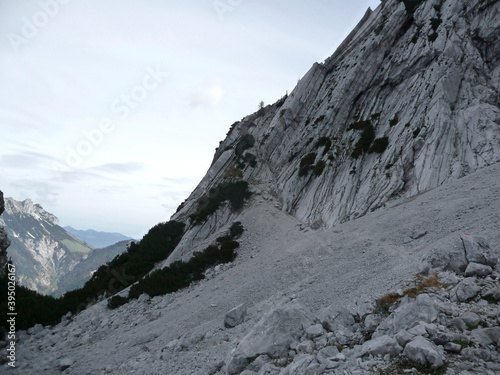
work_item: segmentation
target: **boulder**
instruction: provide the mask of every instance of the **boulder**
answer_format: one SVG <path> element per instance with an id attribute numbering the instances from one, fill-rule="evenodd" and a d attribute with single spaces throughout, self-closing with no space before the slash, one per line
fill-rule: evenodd
<path id="1" fill-rule="evenodd" d="M 275 309 L 266 314 L 250 331 L 240 342 L 228 360 L 227 371 L 230 374 L 238 374 L 247 366 L 252 359 L 264 354 L 266 354 L 272 358 L 285 357 L 288 353 L 290 344 L 297 341 L 305 332 L 305 330 L 314 324 L 314 317 L 311 312 L 299 303 L 295 302 Z"/>
<path id="2" fill-rule="evenodd" d="M 480 323 L 481 319 L 482 318 L 478 315 L 472 312 L 464 312 L 460 317 L 464 322 L 467 326 L 476 326 Z"/>
<path id="3" fill-rule="evenodd" d="M 438 318 L 440 309 L 436 301 L 426 294 L 420 294 L 414 301 L 404 304 L 399 307 L 387 318 L 381 323 L 373 335 L 374 338 L 389 334 L 393 335 L 404 329 L 408 330 L 411 327 L 417 322 L 430 323 L 434 322 Z"/>
<path id="4" fill-rule="evenodd" d="M 321 324 L 317 324 L 310 327 L 306 330 L 306 337 L 309 339 L 313 339 L 318 337 L 324 334 L 324 330 L 322 325 Z"/>
<path id="5" fill-rule="evenodd" d="M 341 328 L 347 328 L 355 323 L 354 317 L 346 308 L 335 305 L 331 305 L 326 308 L 322 309 L 319 313 L 319 318 L 324 328 L 329 331 L 333 332 Z"/>
<path id="6" fill-rule="evenodd" d="M 395 339 L 389 336 L 385 335 L 365 342 L 360 348 L 355 351 L 355 357 L 361 357 L 371 355 L 375 356 L 380 355 L 382 356 L 389 355 L 391 358 L 396 356 L 401 353 L 403 349 L 398 343 Z"/>
<path id="7" fill-rule="evenodd" d="M 466 277 L 475 276 L 486 276 L 492 273 L 493 269 L 490 266 L 472 262 L 470 263 L 469 263 L 465 271 L 465 275 Z"/>
<path id="8" fill-rule="evenodd" d="M 466 301 L 475 297 L 478 295 L 481 289 L 477 283 L 476 279 L 473 277 L 468 277 L 463 280 L 456 286 L 450 291 L 450 300 L 457 302 L 461 302 Z"/>
<path id="9" fill-rule="evenodd" d="M 442 351 L 433 343 L 421 336 L 417 336 L 414 340 L 407 344 L 402 354 L 407 357 L 407 358 L 424 366 L 429 364 L 433 370 L 442 366 L 444 362 L 444 357 Z"/>
<path id="10" fill-rule="evenodd" d="M 490 328 L 478 329 L 471 331 L 471 335 L 474 341 L 483 346 L 487 346 L 493 344 L 499 346 L 500 344 L 500 327 L 492 327 Z"/>
<path id="11" fill-rule="evenodd" d="M 227 328 L 233 328 L 242 323 L 243 323 L 247 312 L 245 304 L 240 304 L 226 313 L 224 321 L 224 326 Z"/>
<path id="12" fill-rule="evenodd" d="M 490 267 L 494 267 L 498 261 L 497 257 L 493 253 L 489 245 L 484 238 L 468 234 L 462 234 L 461 238 L 468 262 L 472 262 L 490 266 Z"/>
<path id="13" fill-rule="evenodd" d="M 456 237 L 451 243 L 445 244 L 438 243 L 423 260 L 424 264 L 428 264 L 426 271 L 429 272 L 429 269 L 438 270 L 449 270 L 458 273 L 464 272 L 468 263 L 465 253 L 463 243 L 460 238 Z"/>

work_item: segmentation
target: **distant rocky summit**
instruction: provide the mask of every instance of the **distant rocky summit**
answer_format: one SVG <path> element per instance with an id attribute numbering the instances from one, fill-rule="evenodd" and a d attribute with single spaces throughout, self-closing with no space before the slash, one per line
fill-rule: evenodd
<path id="1" fill-rule="evenodd" d="M 70 289 L 82 286 L 83 284 L 99 266 L 126 250 L 127 242 L 122 242 L 119 246 L 104 250 L 96 249 L 83 241 L 79 240 L 59 225 L 59 219 L 53 214 L 48 212 L 29 198 L 21 202 L 7 197 L 5 203 L 5 212 L 0 218 L 0 225 L 4 226 L 6 232 L 12 242 L 8 254 L 16 266 L 18 282 L 22 285 L 43 294 L 54 294 L 59 295 Z M 77 267 L 81 262 L 85 260 L 93 253 L 95 253 L 85 266 Z"/>
<path id="2" fill-rule="evenodd" d="M 132 240 L 134 239 L 119 233 L 112 233 L 108 232 L 96 231 L 91 229 L 85 230 L 79 230 L 74 228 L 70 226 L 65 226 L 64 229 L 71 234 L 77 238 L 96 248 L 102 248 L 113 245 L 121 241 Z"/>

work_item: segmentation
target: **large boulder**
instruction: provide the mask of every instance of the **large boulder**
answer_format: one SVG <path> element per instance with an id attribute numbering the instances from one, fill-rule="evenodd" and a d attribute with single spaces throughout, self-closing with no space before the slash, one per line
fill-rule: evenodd
<path id="1" fill-rule="evenodd" d="M 461 302 L 466 301 L 475 297 L 478 295 L 481 289 L 477 282 L 476 278 L 472 277 L 469 277 L 464 279 L 450 291 L 450 299 L 455 302 Z"/>
<path id="2" fill-rule="evenodd" d="M 230 357 L 227 364 L 227 372 L 230 374 L 239 374 L 252 360 L 260 355 L 266 354 L 272 358 L 277 358 L 287 356 L 291 344 L 299 340 L 301 336 L 305 333 L 305 330 L 314 324 L 314 317 L 310 311 L 300 304 L 295 302 L 275 309 L 266 314 L 251 330 L 240 342 Z"/>
<path id="3" fill-rule="evenodd" d="M 496 256 L 493 253 L 488 243 L 484 238 L 468 234 L 462 234 L 461 238 L 465 251 L 468 262 L 472 262 L 489 266 L 493 267 L 497 264 L 498 260 Z"/>
<path id="4" fill-rule="evenodd" d="M 423 260 L 422 272 L 425 273 L 437 271 L 453 271 L 459 274 L 466 272 L 470 275 L 477 275 L 481 276 L 488 273 L 489 267 L 493 267 L 497 264 L 498 260 L 485 239 L 481 237 L 469 234 L 463 234 L 459 237 L 455 237 L 450 243 L 437 242 L 434 248 Z"/>
<path id="5" fill-rule="evenodd" d="M 432 369 L 436 369 L 444 365 L 444 358 L 443 351 L 437 346 L 433 343 L 421 336 L 417 336 L 414 340 L 407 344 L 402 354 L 409 359 L 422 365 L 430 365 Z"/>
<path id="6" fill-rule="evenodd" d="M 395 357 L 403 351 L 403 349 L 394 338 L 386 335 L 367 341 L 358 349 L 354 352 L 356 357 L 361 357 L 369 355 L 377 356 L 378 355 L 384 356 L 389 354 L 391 358 Z"/>
<path id="7" fill-rule="evenodd" d="M 240 324 L 244 322 L 244 320 L 246 313 L 246 308 L 245 304 L 240 304 L 226 313 L 224 321 L 224 326 L 227 328 L 233 328 Z"/>
<path id="8" fill-rule="evenodd" d="M 404 304 L 396 309 L 390 316 L 381 323 L 373 335 L 373 339 L 387 334 L 394 335 L 404 329 L 409 330 L 416 322 L 432 323 L 439 317 L 439 306 L 435 300 L 426 294 L 420 294 L 414 301 Z"/>

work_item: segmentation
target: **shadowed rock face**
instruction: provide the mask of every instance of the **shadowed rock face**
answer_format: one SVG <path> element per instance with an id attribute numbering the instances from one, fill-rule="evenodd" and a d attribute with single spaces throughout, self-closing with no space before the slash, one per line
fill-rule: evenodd
<path id="1" fill-rule="evenodd" d="M 6 234 L 3 228 L 0 228 L 0 271 L 1 273 L 7 261 L 7 249 L 11 243 Z M 4 211 L 4 202 L 3 193 L 4 192 L 0 191 L 0 216 Z"/>

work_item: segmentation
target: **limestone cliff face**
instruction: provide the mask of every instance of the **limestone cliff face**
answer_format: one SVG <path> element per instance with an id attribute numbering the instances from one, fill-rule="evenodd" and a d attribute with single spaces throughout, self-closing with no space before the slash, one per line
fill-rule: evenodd
<path id="1" fill-rule="evenodd" d="M 204 178 L 173 219 L 188 220 L 189 215 L 196 210 L 200 198 L 239 168 L 243 179 L 247 180 L 254 192 L 267 195 L 282 209 L 307 225 L 315 227 L 331 227 L 340 222 L 351 220 L 401 197 L 410 197 L 500 161 L 500 3 L 495 0 L 423 0 L 412 13 L 399 0 L 386 0 L 374 11 L 369 10 L 355 29 L 333 55 L 323 63 L 315 63 L 289 96 L 234 124 L 216 152 L 212 165 Z M 203 225 L 191 229 L 171 259 L 177 258 L 195 243 L 206 241 L 215 232 L 237 216 L 228 209 L 221 209 Z"/>

